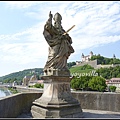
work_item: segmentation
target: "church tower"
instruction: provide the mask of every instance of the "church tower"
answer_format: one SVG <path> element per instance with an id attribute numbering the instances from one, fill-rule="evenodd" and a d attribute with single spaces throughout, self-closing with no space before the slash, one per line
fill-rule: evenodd
<path id="1" fill-rule="evenodd" d="M 81 57 L 82 61 L 82 62 L 86 59 L 83 57 L 85 57 L 83 53 L 82 53 Z"/>
<path id="2" fill-rule="evenodd" d="M 113 55 L 113 59 L 117 58 L 116 57 L 114 53 Z"/>
<path id="3" fill-rule="evenodd" d="M 89 59 L 90 58 L 93 56 L 93 52 L 91 51 L 89 55 Z"/>

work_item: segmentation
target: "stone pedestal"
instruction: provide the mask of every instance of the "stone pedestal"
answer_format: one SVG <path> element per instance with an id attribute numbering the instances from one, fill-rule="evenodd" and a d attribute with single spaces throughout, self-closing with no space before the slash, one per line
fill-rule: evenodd
<path id="1" fill-rule="evenodd" d="M 33 118 L 81 118 L 83 117 L 83 113 L 79 102 L 74 98 L 72 96 L 70 88 L 70 82 L 72 78 L 71 78 L 68 76 L 43 76 L 44 84 L 44 91 L 42 95 L 39 99 L 36 99 L 33 103 L 32 108 L 31 106 L 31 111 Z"/>

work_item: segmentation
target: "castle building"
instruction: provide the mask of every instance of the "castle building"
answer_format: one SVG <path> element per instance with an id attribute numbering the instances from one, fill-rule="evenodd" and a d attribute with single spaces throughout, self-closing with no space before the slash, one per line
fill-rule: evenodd
<path id="1" fill-rule="evenodd" d="M 85 56 L 82 52 L 82 54 L 81 58 L 82 62 L 86 62 L 90 61 L 91 57 L 93 56 L 93 52 L 92 51 L 88 54 L 90 55 Z"/>
<path id="2" fill-rule="evenodd" d="M 107 68 L 111 67 L 120 66 L 120 64 L 115 64 L 107 65 L 109 64 L 101 65 L 103 64 L 98 64 L 98 60 L 97 59 L 93 60 L 90 60 L 92 56 L 94 56 L 92 51 L 88 54 L 90 55 L 85 56 L 82 52 L 81 59 L 81 61 L 76 61 L 76 65 L 75 65 L 72 67 L 78 66 L 82 66 L 86 64 L 87 64 L 95 68 L 95 69 L 102 68 Z M 113 59 L 116 59 L 116 57 L 114 53 L 113 55 Z M 98 56 L 101 56 L 99 53 Z M 95 56 L 96 56 L 96 55 L 95 54 Z"/>
<path id="3" fill-rule="evenodd" d="M 23 86 L 28 86 L 31 76 L 25 76 L 23 79 Z"/>

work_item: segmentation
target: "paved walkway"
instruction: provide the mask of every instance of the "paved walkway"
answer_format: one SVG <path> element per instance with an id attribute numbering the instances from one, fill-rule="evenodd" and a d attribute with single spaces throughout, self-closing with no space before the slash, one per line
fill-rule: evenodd
<path id="1" fill-rule="evenodd" d="M 107 118 L 112 119 L 110 118 L 120 119 L 120 112 L 104 111 L 100 110 L 95 110 L 82 109 L 83 111 L 83 115 L 85 117 L 81 119 L 90 118 L 104 118 L 102 119 Z M 19 118 L 29 118 L 33 119 L 31 113 L 27 113 L 29 114 L 22 114 L 17 117 Z"/>
<path id="2" fill-rule="evenodd" d="M 83 109 L 84 118 L 119 118 L 120 120 L 120 112 L 104 111 L 100 110 L 93 110 Z"/>

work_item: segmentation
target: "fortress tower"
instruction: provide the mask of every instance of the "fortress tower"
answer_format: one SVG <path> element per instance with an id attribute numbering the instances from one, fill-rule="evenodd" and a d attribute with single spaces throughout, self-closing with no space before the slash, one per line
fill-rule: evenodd
<path id="1" fill-rule="evenodd" d="M 113 55 L 113 59 L 117 58 L 116 57 L 114 53 Z"/>
<path id="2" fill-rule="evenodd" d="M 90 61 L 91 57 L 93 56 L 93 52 L 92 51 L 88 54 L 90 55 L 84 56 L 83 52 L 81 57 L 82 61 L 82 62 L 86 62 Z"/>

